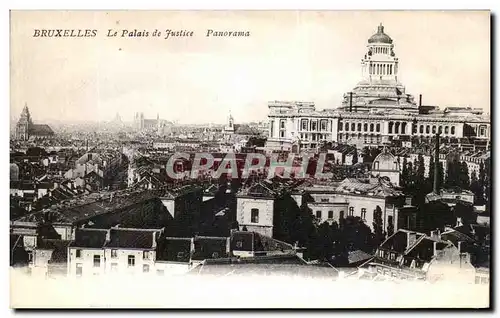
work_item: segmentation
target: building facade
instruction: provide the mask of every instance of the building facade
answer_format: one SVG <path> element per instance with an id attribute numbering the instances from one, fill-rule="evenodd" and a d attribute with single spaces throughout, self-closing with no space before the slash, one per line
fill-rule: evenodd
<path id="1" fill-rule="evenodd" d="M 31 117 L 28 107 L 25 105 L 21 114 L 20 118 L 17 122 L 15 132 L 15 139 L 20 140 L 27 140 L 31 138 L 49 138 L 54 136 L 54 132 L 48 125 L 44 124 L 34 124 Z"/>
<path id="2" fill-rule="evenodd" d="M 465 137 L 489 142 L 491 134 L 490 119 L 488 115 L 483 115 L 482 110 L 469 107 L 451 107 L 441 110 L 435 106 L 422 106 L 420 95 L 418 104 L 412 95 L 408 94 L 404 85 L 399 81 L 398 76 L 400 62 L 395 52 L 393 41 L 384 31 L 384 27 L 380 25 L 376 34 L 369 38 L 365 55 L 361 60 L 362 78 L 350 92 L 345 94 L 341 105 L 332 109 L 316 110 L 314 102 L 280 101 L 268 102 L 269 112 L 269 132 L 266 147 L 272 150 L 295 151 L 312 149 L 316 150 L 325 142 L 333 142 L 354 143 L 358 145 L 377 146 L 397 140 L 402 136 L 413 138 L 431 138 L 436 132 L 441 131 L 441 137 L 459 139 Z"/>

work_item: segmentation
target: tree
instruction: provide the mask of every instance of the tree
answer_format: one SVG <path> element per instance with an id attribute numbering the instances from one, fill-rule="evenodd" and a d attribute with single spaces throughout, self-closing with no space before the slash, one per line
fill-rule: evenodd
<path id="1" fill-rule="evenodd" d="M 389 237 L 393 235 L 394 233 L 394 225 L 392 219 L 389 219 L 387 229 L 387 237 Z"/>
<path id="2" fill-rule="evenodd" d="M 425 164 L 423 156 L 420 154 L 419 153 L 416 169 L 416 181 L 417 185 L 421 186 L 424 185 L 425 181 Z"/>
<path id="3" fill-rule="evenodd" d="M 468 166 L 467 166 L 466 162 L 461 162 L 458 167 L 459 172 L 458 175 L 458 186 L 463 189 L 469 189 L 470 187 L 470 182 L 468 170 Z"/>
<path id="4" fill-rule="evenodd" d="M 408 164 L 407 159 L 408 158 L 404 157 L 402 165 L 402 172 L 400 175 L 400 184 L 403 188 L 404 187 L 407 185 L 409 179 Z"/>
<path id="5" fill-rule="evenodd" d="M 352 154 L 353 157 L 352 162 L 353 165 L 357 163 L 358 161 L 358 153 L 357 148 L 355 148 Z"/>
<path id="6" fill-rule="evenodd" d="M 385 236 L 383 232 L 383 227 L 382 212 L 381 207 L 377 205 L 375 210 L 373 212 L 373 218 L 374 240 L 374 244 L 378 246 L 382 243 L 385 238 Z"/>

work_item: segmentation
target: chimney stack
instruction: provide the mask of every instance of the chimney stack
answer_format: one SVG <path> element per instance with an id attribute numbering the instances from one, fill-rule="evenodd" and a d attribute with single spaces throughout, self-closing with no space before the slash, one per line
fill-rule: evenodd
<path id="1" fill-rule="evenodd" d="M 349 100 L 350 106 L 349 111 L 352 112 L 352 107 L 353 97 L 353 93 L 351 92 L 349 93 L 350 97 Z"/>
<path id="2" fill-rule="evenodd" d="M 435 136 L 436 136 L 435 150 L 434 159 L 434 178 L 433 191 L 435 194 L 439 194 L 439 184 L 438 180 L 439 176 L 439 162 L 440 164 L 439 157 L 439 152 L 440 142 L 439 140 L 441 131 L 438 131 Z"/>
<path id="3" fill-rule="evenodd" d="M 419 107 L 423 106 L 422 105 L 422 94 L 419 94 Z"/>

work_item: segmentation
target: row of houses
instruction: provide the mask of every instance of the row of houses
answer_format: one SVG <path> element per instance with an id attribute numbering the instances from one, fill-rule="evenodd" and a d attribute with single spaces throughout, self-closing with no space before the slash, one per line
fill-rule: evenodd
<path id="1" fill-rule="evenodd" d="M 223 259 L 227 260 L 244 258 L 248 260 L 256 257 L 291 256 L 300 256 L 300 250 L 289 244 L 252 232 L 233 231 L 229 237 L 208 237 L 204 236 L 184 237 L 169 237 L 164 228 L 160 229 L 139 229 L 114 227 L 109 229 L 94 229 L 88 228 L 76 229 L 74 240 L 64 240 L 49 238 L 50 233 L 45 233 L 43 237 L 38 233 L 11 234 L 11 266 L 25 268 L 29 274 L 40 276 L 67 275 L 81 277 L 111 274 L 140 275 L 151 275 L 180 274 L 185 273 L 209 260 Z"/>

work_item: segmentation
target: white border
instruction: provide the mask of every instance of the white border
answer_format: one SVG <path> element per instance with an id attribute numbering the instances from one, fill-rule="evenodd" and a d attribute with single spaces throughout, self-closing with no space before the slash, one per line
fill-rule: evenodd
<path id="1" fill-rule="evenodd" d="M 189 0 L 169 1 L 168 5 L 163 1 L 150 1 L 146 0 L 136 1 L 124 0 L 105 3 L 101 0 L 71 1 L 47 1 L 42 2 L 36 1 L 2 1 L 1 19 L 3 28 L 1 32 L 2 72 L 2 78 L 1 92 L 4 103 L 2 120 L 4 132 L 1 136 L 1 145 L 4 150 L 2 154 L 2 187 L 7 187 L 9 177 L 7 173 L 9 134 L 9 69 L 8 65 L 9 53 L 9 9 L 33 10 L 38 9 L 70 9 L 99 10 L 138 9 L 142 10 L 151 9 L 172 9 L 183 10 L 196 9 L 211 10 L 231 9 L 270 10 L 274 9 L 287 10 L 359 10 L 363 9 L 380 10 L 431 10 L 490 9 L 497 14 L 500 1 L 494 0 L 456 1 L 430 1 L 426 0 L 414 1 L 388 1 L 352 0 L 341 2 L 331 2 L 316 0 L 299 1 L 295 0 L 282 1 L 264 0 L 217 1 Z M 4 289 L 0 298 L 3 302 L 1 306 L 3 314 L 14 315 L 13 311 L 9 309 L 9 280 L 7 266 L 1 271 Z M 6 232 L 2 243 L 5 248 L 2 253 L 4 265 L 6 264 L 9 250 Z M 1 215 L 6 230 L 8 222 L 8 212 L 6 208 Z M 103 313 L 84 312 L 83 315 L 102 315 Z M 369 315 L 387 315 L 387 313 L 378 313 L 365 312 Z M 491 91 L 498 91 L 498 79 Z M 494 179 L 498 179 L 499 169 L 495 169 Z M 8 190 L 4 188 L 2 192 L 7 199 Z M 496 111 L 494 111 L 494 123 L 498 122 Z M 498 42 L 498 31 L 493 38 Z M 498 15 L 495 21 L 495 30 L 498 23 Z M 495 187 L 495 194 L 500 191 L 499 187 Z M 271 313 L 256 313 L 260 315 L 270 315 Z M 491 105 L 491 109 L 496 108 L 498 105 Z M 497 67 L 492 71 L 497 75 Z M 135 316 L 137 312 L 129 313 Z M 54 313 L 44 313 L 49 316 Z M 494 228 L 498 228 L 496 221 Z M 498 298 L 498 289 L 495 294 Z M 69 312 L 62 315 L 73 314 Z M 305 315 L 310 313 L 300 312 Z M 498 167 L 496 161 L 494 167 Z M 421 311 L 415 314 L 421 315 Z M 33 316 L 36 313 L 28 313 Z M 445 25 L 443 27 L 454 27 Z"/>

